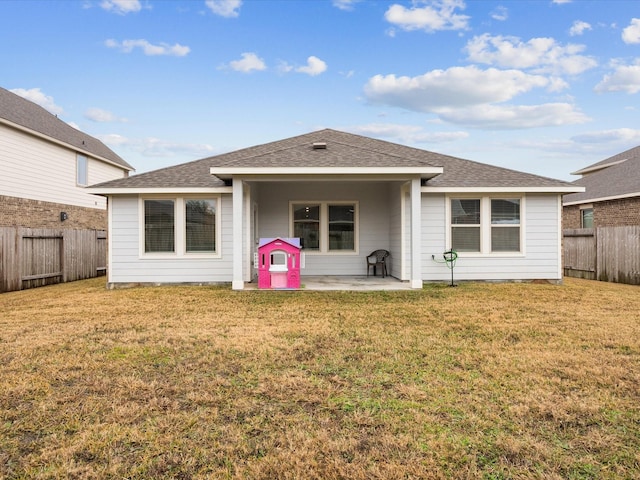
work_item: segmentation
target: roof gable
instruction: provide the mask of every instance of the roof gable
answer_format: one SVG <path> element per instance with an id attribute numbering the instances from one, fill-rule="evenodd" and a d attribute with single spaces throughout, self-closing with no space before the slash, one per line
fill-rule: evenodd
<path id="1" fill-rule="evenodd" d="M 589 170 L 592 172 L 573 182 L 573 184 L 585 187 L 585 192 L 565 195 L 563 199 L 564 204 L 586 203 L 592 201 L 634 196 L 640 196 L 640 147 L 636 147 L 616 155 L 591 166 L 602 166 L 594 170 L 590 167 L 581 171 Z"/>
<path id="2" fill-rule="evenodd" d="M 210 158 L 214 167 L 270 168 L 322 167 L 326 168 L 345 167 L 367 168 L 374 167 L 439 167 L 441 155 L 410 147 L 329 129 L 319 131 L 244 149 Z"/>
<path id="3" fill-rule="evenodd" d="M 637 158 L 640 154 L 640 146 L 638 146 L 615 155 L 572 173 L 572 175 L 583 175 L 598 171 L 624 162 L 630 159 Z"/>
<path id="4" fill-rule="evenodd" d="M 42 107 L 7 90 L 0 87 L 0 124 L 3 119 L 6 121 L 35 133 L 67 145 L 71 148 L 81 152 L 85 152 L 96 158 L 104 160 L 130 171 L 134 168 L 99 140 L 71 126 L 46 110 Z"/>
<path id="5" fill-rule="evenodd" d="M 251 147 L 195 161 L 93 186 L 98 191 L 114 193 L 114 189 L 130 189 L 223 187 L 227 185 L 221 178 L 229 178 L 236 174 L 257 175 L 279 173 L 289 174 L 330 175 L 349 173 L 374 174 L 402 173 L 422 176 L 426 181 L 423 186 L 436 189 L 467 188 L 494 188 L 498 189 L 539 188 L 565 192 L 574 191 L 578 188 L 567 182 L 516 171 L 362 136 L 329 129 L 325 129 L 290 138 Z"/>

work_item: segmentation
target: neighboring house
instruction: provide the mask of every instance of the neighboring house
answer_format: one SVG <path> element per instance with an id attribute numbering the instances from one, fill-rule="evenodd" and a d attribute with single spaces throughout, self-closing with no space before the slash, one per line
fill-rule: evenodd
<path id="1" fill-rule="evenodd" d="M 520 281 L 542 279 L 556 282 L 562 279 L 561 248 L 562 193 L 581 192 L 584 188 L 560 181 L 328 129 L 97 185 L 89 189 L 109 198 L 109 240 L 108 285 L 231 282 L 232 289 L 243 289 L 246 282 L 255 281 L 257 274 L 252 261 L 260 238 L 293 237 L 302 238 L 306 262 L 302 275 L 366 275 L 366 256 L 376 248 L 391 251 L 390 275 L 420 289 L 424 281 L 448 281 L 451 274 L 443 261 L 443 252 L 452 248 L 459 253 L 455 271 L 456 280 Z"/>
<path id="2" fill-rule="evenodd" d="M 5 89 L 0 88 L 0 226 L 41 228 L 88 229 L 107 229 L 106 200 L 103 196 L 87 193 L 84 188 L 88 185 L 125 177 L 134 169 L 124 160 L 98 140 L 72 127 L 43 108 Z"/>
<path id="3" fill-rule="evenodd" d="M 640 146 L 638 146 L 577 171 L 573 175 L 583 175 L 572 184 L 585 187 L 586 191 L 564 195 L 563 200 L 563 212 L 564 228 L 576 229 L 583 228 L 621 226 L 633 226 L 640 225 Z"/>

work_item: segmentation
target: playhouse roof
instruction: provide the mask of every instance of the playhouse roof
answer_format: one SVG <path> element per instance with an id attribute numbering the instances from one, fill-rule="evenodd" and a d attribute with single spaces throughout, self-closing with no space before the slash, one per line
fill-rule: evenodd
<path id="1" fill-rule="evenodd" d="M 289 245 L 298 249 L 301 248 L 300 238 L 288 238 L 276 237 L 274 238 L 263 238 L 259 239 L 258 247 L 260 248 L 264 246 L 278 241 L 286 243 Z"/>

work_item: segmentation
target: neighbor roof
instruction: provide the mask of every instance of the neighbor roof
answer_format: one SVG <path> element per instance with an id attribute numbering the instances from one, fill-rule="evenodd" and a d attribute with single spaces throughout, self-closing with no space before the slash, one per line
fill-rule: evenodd
<path id="1" fill-rule="evenodd" d="M 325 129 L 310 133 L 166 168 L 92 186 L 97 191 L 107 191 L 114 193 L 113 189 L 196 188 L 225 186 L 224 181 L 220 177 L 227 178 L 239 173 L 260 175 L 266 172 L 324 173 L 331 174 L 339 173 L 347 169 L 351 172 L 371 173 L 388 172 L 409 172 L 422 175 L 426 180 L 425 186 L 434 188 L 467 187 L 489 187 L 494 188 L 509 187 L 553 188 L 565 191 L 576 191 L 570 183 L 462 159 L 424 150 L 330 129 Z"/>
<path id="2" fill-rule="evenodd" d="M 0 123 L 8 123 L 54 140 L 80 152 L 86 153 L 95 158 L 112 163 L 130 171 L 135 169 L 118 155 L 97 139 L 69 125 L 42 107 L 7 90 L 0 87 Z"/>
<path id="3" fill-rule="evenodd" d="M 582 203 L 635 196 L 640 196 L 640 145 L 616 155 L 578 171 L 577 173 L 583 173 L 583 177 L 573 182 L 573 184 L 585 187 L 585 192 L 568 194 L 562 198 L 565 205 Z"/>

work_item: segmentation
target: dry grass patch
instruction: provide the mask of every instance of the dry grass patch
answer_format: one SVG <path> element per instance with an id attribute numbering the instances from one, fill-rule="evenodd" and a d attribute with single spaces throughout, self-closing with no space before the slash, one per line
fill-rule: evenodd
<path id="1" fill-rule="evenodd" d="M 165 287 L 107 291 L 99 279 L 0 295 L 0 478 L 214 478 L 281 479 L 470 478 L 610 479 L 640 477 L 640 298 L 638 287 L 567 279 L 564 286 L 525 284 L 464 284 L 454 289 L 441 285 L 428 285 L 419 292 L 234 292 L 222 287 Z"/>

